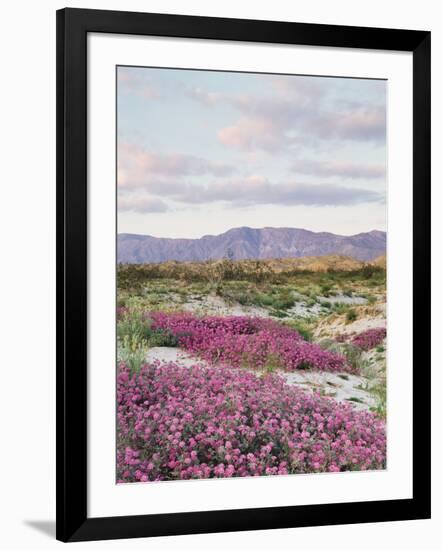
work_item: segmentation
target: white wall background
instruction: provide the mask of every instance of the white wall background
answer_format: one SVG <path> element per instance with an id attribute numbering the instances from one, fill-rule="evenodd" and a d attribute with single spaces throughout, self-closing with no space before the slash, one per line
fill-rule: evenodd
<path id="1" fill-rule="evenodd" d="M 6 549 L 25 548 L 44 549 L 54 547 L 55 479 L 55 99 L 55 10 L 64 6 L 282 20 L 319 23 L 423 29 L 432 31 L 433 131 L 433 282 L 433 337 L 437 346 L 442 327 L 437 311 L 441 309 L 442 232 L 441 151 L 442 145 L 442 24 L 438 0 L 387 2 L 383 0 L 311 0 L 307 2 L 289 2 L 282 0 L 258 3 L 251 0 L 227 0 L 211 3 L 200 0 L 148 0 L 60 2 L 52 0 L 41 3 L 24 0 L 2 6 L 0 93 L 1 186 L 0 195 L 1 281 L 0 306 L 1 362 L 0 403 L 0 543 Z M 198 549 L 250 546 L 257 549 L 270 547 L 291 548 L 364 549 L 396 547 L 404 549 L 438 547 L 442 534 L 442 488 L 441 477 L 442 432 L 440 425 L 442 406 L 439 391 L 442 385 L 441 362 L 435 351 L 433 365 L 433 519 L 426 521 L 296 529 L 152 539 L 148 543 L 151 549 L 187 548 Z M 96 546 L 118 548 L 142 548 L 147 540 L 98 542 Z"/>

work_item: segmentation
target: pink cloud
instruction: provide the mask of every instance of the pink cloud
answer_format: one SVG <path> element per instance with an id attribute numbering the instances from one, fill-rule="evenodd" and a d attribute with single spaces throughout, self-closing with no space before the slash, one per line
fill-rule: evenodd
<path id="1" fill-rule="evenodd" d="M 307 106 L 301 107 L 291 104 L 286 101 L 266 101 L 261 103 L 253 103 L 241 109 L 250 113 L 244 116 L 231 126 L 223 128 L 218 131 L 218 138 L 223 144 L 246 151 L 262 150 L 269 152 L 282 151 L 295 144 L 300 146 L 320 140 L 339 140 L 362 141 L 380 143 L 385 141 L 386 133 L 386 120 L 385 109 L 380 107 L 360 107 L 350 110 L 333 113 L 316 111 Z"/>
<path id="2" fill-rule="evenodd" d="M 157 99 L 161 97 L 160 90 L 148 80 L 144 78 L 142 79 L 134 73 L 133 69 L 126 67 L 118 67 L 118 90 L 125 88 L 135 94 L 146 99 Z"/>
<path id="3" fill-rule="evenodd" d="M 221 129 L 218 133 L 218 139 L 224 144 L 245 151 L 263 150 L 271 152 L 276 150 L 284 145 L 284 136 L 281 127 L 269 118 L 259 117 L 247 117 L 239 120 L 235 125 Z"/>
<path id="4" fill-rule="evenodd" d="M 342 102 L 332 108 L 322 101 L 325 91 L 324 84 L 283 79 L 275 77 L 273 81 L 276 92 L 273 97 L 259 97 L 246 95 L 226 97 L 222 99 L 240 111 L 241 117 L 232 125 L 218 130 L 218 139 L 224 144 L 245 151 L 260 150 L 270 152 L 282 151 L 296 144 L 300 146 L 323 140 L 337 140 L 364 141 L 376 143 L 384 143 L 386 135 L 386 114 L 384 106 Z"/>
<path id="5" fill-rule="evenodd" d="M 174 178 L 184 176 L 199 176 L 207 174 L 221 177 L 232 174 L 234 170 L 233 166 L 221 162 L 213 161 L 190 155 L 172 153 L 166 154 L 154 153 L 122 141 L 118 147 L 118 187 L 127 189 L 141 187 L 151 184 L 161 178 Z"/>

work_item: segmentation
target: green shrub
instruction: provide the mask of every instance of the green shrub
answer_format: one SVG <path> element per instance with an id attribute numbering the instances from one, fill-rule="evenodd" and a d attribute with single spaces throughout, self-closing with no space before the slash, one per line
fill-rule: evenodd
<path id="1" fill-rule="evenodd" d="M 178 340 L 173 334 L 165 330 L 159 329 L 152 332 L 148 339 L 148 345 L 151 347 L 161 346 L 168 347 L 174 347 L 178 346 Z"/>
<path id="2" fill-rule="evenodd" d="M 152 330 L 150 320 L 145 318 L 143 314 L 139 311 L 134 310 L 127 313 L 117 324 L 117 336 L 120 343 L 126 342 L 126 348 L 129 342 L 131 350 L 136 343 L 140 343 L 145 347 L 163 346 L 174 347 L 178 345 L 177 339 L 169 332 L 160 329 L 156 330 Z"/>
<path id="3" fill-rule="evenodd" d="M 140 371 L 145 362 L 145 358 L 147 349 L 143 341 L 133 334 L 132 336 L 126 335 L 118 346 L 118 362 L 124 362 L 128 367 L 132 373 L 136 373 Z"/>
<path id="4" fill-rule="evenodd" d="M 270 295 L 262 293 L 257 295 L 257 300 L 259 304 L 259 305 L 266 306 L 272 306 L 274 303 L 274 298 Z"/>
<path id="5" fill-rule="evenodd" d="M 120 340 L 124 340 L 127 336 L 128 338 L 146 339 L 150 336 L 151 331 L 150 326 L 150 322 L 145 319 L 144 318 L 141 312 L 135 310 L 131 310 L 117 323 L 117 335 Z"/>
<path id="6" fill-rule="evenodd" d="M 349 306 L 348 304 L 336 302 L 336 303 L 333 304 L 333 309 L 336 313 L 340 314 L 344 314 L 345 313 L 349 310 Z"/>
<path id="7" fill-rule="evenodd" d="M 353 396 L 351 397 L 346 399 L 346 401 L 349 401 L 357 403 L 364 404 L 364 401 L 357 397 Z"/>
<path id="8" fill-rule="evenodd" d="M 287 325 L 294 329 L 302 336 L 304 340 L 311 342 L 313 338 L 313 333 L 311 329 L 308 325 L 306 321 L 298 320 L 290 320 L 283 322 Z"/>
<path id="9" fill-rule="evenodd" d="M 387 387 L 385 381 L 381 381 L 370 388 L 370 392 L 374 397 L 376 401 L 375 407 L 372 407 L 371 410 L 377 413 L 381 418 L 386 418 L 387 412 Z"/>
<path id="10" fill-rule="evenodd" d="M 241 305 L 250 305 L 252 302 L 250 296 L 246 293 L 241 293 L 236 296 L 236 301 Z"/>
<path id="11" fill-rule="evenodd" d="M 353 309 L 351 309 L 347 312 L 346 317 L 347 322 L 352 322 L 356 320 L 357 318 L 357 314 L 355 310 Z"/>
<path id="12" fill-rule="evenodd" d="M 333 285 L 329 284 L 322 284 L 320 288 L 321 288 L 321 293 L 324 297 L 328 297 L 330 296 L 330 292 L 332 288 Z"/>
<path id="13" fill-rule="evenodd" d="M 274 317 L 279 318 L 284 318 L 288 316 L 286 312 L 282 310 L 274 310 L 272 314 Z"/>
<path id="14" fill-rule="evenodd" d="M 282 310 L 289 309 L 295 305 L 295 299 L 291 296 L 280 296 L 273 302 L 273 306 L 275 309 Z"/>

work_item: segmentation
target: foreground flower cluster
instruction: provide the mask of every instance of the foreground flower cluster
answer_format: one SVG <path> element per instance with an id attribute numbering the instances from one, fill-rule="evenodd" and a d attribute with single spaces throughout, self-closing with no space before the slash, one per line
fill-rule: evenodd
<path id="1" fill-rule="evenodd" d="M 333 399 L 310 394 L 287 384 L 277 375 L 257 376 L 253 373 L 221 366 L 216 368 L 197 366 L 184 368 L 174 364 L 160 365 L 145 365 L 139 374 L 131 374 L 125 365 L 121 363 L 117 380 L 118 426 L 117 476 L 119 482 L 151 481 L 200 478 L 252 476 L 376 469 L 383 469 L 386 465 L 386 447 L 385 424 L 372 413 L 358 411 L 349 405 L 336 403 Z"/>
<path id="2" fill-rule="evenodd" d="M 169 331 L 178 341 L 180 346 L 206 360 L 211 364 L 226 364 L 230 366 L 273 370 L 279 368 L 289 371 L 306 368 L 330 371 L 347 371 L 351 369 L 344 356 L 323 349 L 318 345 L 305 341 L 297 331 L 270 319 L 246 317 L 198 317 L 188 313 L 175 313 L 155 312 L 149 314 L 152 321 L 152 329 Z"/>
<path id="3" fill-rule="evenodd" d="M 355 345 L 366 351 L 371 349 L 377 346 L 382 343 L 386 336 L 386 328 L 373 328 L 360 333 L 353 338 L 351 342 Z"/>

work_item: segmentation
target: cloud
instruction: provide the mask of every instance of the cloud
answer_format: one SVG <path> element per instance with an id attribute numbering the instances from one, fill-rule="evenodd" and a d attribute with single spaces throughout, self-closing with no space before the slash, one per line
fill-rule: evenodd
<path id="1" fill-rule="evenodd" d="M 198 192 L 198 196 L 194 198 L 194 202 L 205 202 L 221 200 L 230 202 L 234 206 L 250 206 L 259 204 L 319 206 L 351 205 L 368 202 L 382 202 L 382 196 L 378 193 L 370 190 L 351 188 L 338 185 L 324 184 L 309 184 L 293 182 L 273 184 L 259 176 L 253 176 L 241 181 L 227 184 L 221 183 L 216 183 L 206 188 L 204 192 Z"/>
<path id="2" fill-rule="evenodd" d="M 359 163 L 331 161 L 298 160 L 291 167 L 293 172 L 300 174 L 323 177 L 335 177 L 357 179 L 375 179 L 385 177 L 385 172 L 386 168 L 384 164 L 375 163 L 371 164 L 365 163 Z"/>
<path id="3" fill-rule="evenodd" d="M 249 76 L 258 78 L 257 85 L 258 90 L 262 83 L 266 88 L 269 84 L 273 89 L 274 93 L 272 97 L 276 94 L 280 99 L 284 99 L 299 104 L 309 102 L 316 101 L 327 92 L 327 88 L 322 79 L 317 79 L 309 77 L 296 77 L 292 78 L 285 76 L 262 74 L 257 73 Z M 253 102 L 255 96 L 251 94 L 237 94 L 215 91 L 209 91 L 199 87 L 186 88 L 187 95 L 194 100 L 206 106 L 212 106 L 221 103 L 228 103 L 236 107 L 240 108 Z"/>
<path id="4" fill-rule="evenodd" d="M 243 151 L 250 152 L 261 150 L 268 152 L 274 152 L 285 146 L 287 140 L 281 127 L 270 118 L 260 117 L 247 117 L 239 120 L 235 125 L 221 129 L 218 133 L 218 139 L 225 145 L 237 148 Z"/>
<path id="5" fill-rule="evenodd" d="M 245 151 L 262 150 L 270 152 L 283 151 L 295 145 L 303 146 L 321 141 L 337 140 L 342 141 L 362 141 L 375 143 L 384 143 L 386 135 L 386 117 L 384 108 L 376 106 L 360 106 L 333 112 L 322 110 L 317 106 L 307 103 L 293 103 L 285 99 L 276 98 L 269 100 L 252 100 L 246 104 L 241 103 L 240 109 L 243 115 L 235 124 L 221 129 L 218 133 L 218 138 L 222 143 Z"/>
<path id="6" fill-rule="evenodd" d="M 329 137 L 348 140 L 364 141 L 383 142 L 386 136 L 386 113 L 384 107 L 376 106 L 367 106 L 359 105 L 347 110 L 327 115 L 323 117 L 318 117 L 313 123 L 318 136 Z"/>
<path id="7" fill-rule="evenodd" d="M 217 134 L 219 141 L 228 146 L 244 151 L 253 151 L 260 150 L 268 152 L 282 151 L 295 145 L 303 146 L 325 140 L 356 141 L 384 143 L 386 133 L 386 120 L 385 105 L 379 105 L 379 99 L 363 102 L 343 100 L 328 96 L 332 87 L 329 79 L 316 79 L 305 77 L 292 78 L 266 75 L 266 84 L 270 83 L 274 91 L 273 95 L 239 94 L 230 94 L 198 88 L 189 89 L 187 93 L 193 99 L 206 106 L 212 107 L 223 103 L 232 107 L 240 113 L 240 118 L 235 122 L 219 130 Z"/>
<path id="8" fill-rule="evenodd" d="M 285 75 L 272 75 L 274 76 L 265 75 L 264 78 L 270 82 L 276 93 L 281 96 L 287 98 L 291 101 L 295 100 L 300 101 L 309 101 L 307 102 L 317 101 L 328 93 L 330 80 L 324 78 L 296 76 L 292 77 Z"/>
<path id="9" fill-rule="evenodd" d="M 209 204 L 215 202 L 226 202 L 233 207 L 243 207 L 269 204 L 285 206 L 301 205 L 310 206 L 327 206 L 350 205 L 372 202 L 383 202 L 383 195 L 375 191 L 332 184 L 309 184 L 293 182 L 279 183 L 275 184 L 268 181 L 264 176 L 253 175 L 240 180 L 224 181 L 216 181 L 207 186 L 184 183 L 168 191 L 164 188 L 157 190 L 163 199 L 185 204 Z"/>
<path id="10" fill-rule="evenodd" d="M 218 92 L 210 92 L 198 87 L 193 88 L 189 88 L 185 91 L 189 97 L 202 104 L 206 106 L 213 106 L 223 101 L 228 100 L 228 95 Z"/>
<path id="11" fill-rule="evenodd" d="M 161 213 L 166 212 L 169 208 L 165 202 L 155 197 L 145 196 L 118 196 L 118 212 L 128 211 L 138 213 Z"/>
<path id="12" fill-rule="evenodd" d="M 123 142 L 118 145 L 118 188 L 137 188 L 161 183 L 161 178 L 176 178 L 180 177 L 210 175 L 220 177 L 230 175 L 235 171 L 234 167 L 225 163 L 204 159 L 196 156 L 181 154 L 166 154 L 152 153 L 139 147 Z M 162 182 L 165 186 L 168 182 Z"/>
<path id="13" fill-rule="evenodd" d="M 134 68 L 126 67 L 119 67 L 117 75 L 118 90 L 120 91 L 125 89 L 145 99 L 159 99 L 162 95 L 160 91 L 151 81 L 144 77 L 141 77 L 139 72 L 135 72 Z"/>

